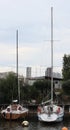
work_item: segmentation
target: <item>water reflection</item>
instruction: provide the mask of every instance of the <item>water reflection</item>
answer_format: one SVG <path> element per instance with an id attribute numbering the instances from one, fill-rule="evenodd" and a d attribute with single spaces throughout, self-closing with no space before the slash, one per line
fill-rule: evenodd
<path id="1" fill-rule="evenodd" d="M 15 130 L 19 130 L 18 129 L 20 126 L 21 125 L 17 122 L 5 121 L 1 121 L 0 124 L 0 130 L 14 130 L 15 127 Z"/>
<path id="2" fill-rule="evenodd" d="M 28 127 L 24 127 L 21 125 L 22 121 L 10 121 L 0 120 L 0 130 L 61 130 L 61 128 L 65 126 L 70 130 L 70 120 L 67 120 L 60 123 L 55 123 L 49 124 L 45 123 L 41 123 L 37 120 L 32 120 L 34 119 L 30 120 L 32 119 L 28 120 L 29 122 L 29 126 Z"/>

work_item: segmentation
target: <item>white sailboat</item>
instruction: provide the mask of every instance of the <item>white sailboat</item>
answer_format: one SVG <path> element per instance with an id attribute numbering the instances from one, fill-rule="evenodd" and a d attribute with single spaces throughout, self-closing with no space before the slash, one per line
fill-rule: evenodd
<path id="1" fill-rule="evenodd" d="M 1 113 L 2 117 L 8 120 L 15 120 L 21 118 L 25 118 L 27 115 L 29 110 L 26 108 L 20 105 L 20 89 L 18 75 L 18 31 L 17 29 L 16 34 L 17 47 L 16 51 L 17 49 L 17 68 L 16 66 L 17 70 L 17 79 L 18 93 L 18 100 L 13 100 L 11 104 L 8 106 L 7 107 L 7 108 L 1 111 Z M 19 99 L 19 104 L 18 102 Z"/>
<path id="2" fill-rule="evenodd" d="M 44 122 L 59 122 L 63 120 L 64 112 L 64 108 L 53 103 L 53 7 L 51 7 L 51 99 L 48 101 L 44 102 L 39 106 L 38 107 L 37 112 L 38 120 Z"/>

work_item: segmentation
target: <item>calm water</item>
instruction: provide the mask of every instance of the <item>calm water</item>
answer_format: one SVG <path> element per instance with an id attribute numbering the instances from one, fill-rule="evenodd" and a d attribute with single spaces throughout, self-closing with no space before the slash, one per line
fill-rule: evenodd
<path id="1" fill-rule="evenodd" d="M 62 127 L 65 126 L 70 130 L 70 120 L 69 119 L 60 123 L 55 123 L 51 124 L 41 123 L 38 121 L 34 119 L 29 120 L 31 119 L 27 120 L 29 121 L 29 126 L 28 127 L 24 127 L 21 125 L 22 121 L 9 121 L 1 120 L 0 118 L 0 130 L 61 130 Z"/>

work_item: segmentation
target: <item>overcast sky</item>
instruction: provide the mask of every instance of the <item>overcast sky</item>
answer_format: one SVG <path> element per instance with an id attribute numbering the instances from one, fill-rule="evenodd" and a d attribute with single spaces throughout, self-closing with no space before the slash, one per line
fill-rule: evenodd
<path id="1" fill-rule="evenodd" d="M 19 73 L 24 74 L 24 71 L 27 66 L 29 66 L 33 67 L 36 74 L 38 74 L 37 73 L 41 75 L 44 73 L 44 69 L 51 66 L 51 41 L 50 43 L 51 35 L 51 7 L 53 7 L 53 32 L 54 44 L 53 65 L 55 70 L 57 70 L 57 72 L 60 72 L 62 68 L 64 54 L 70 54 L 70 0 L 0 0 L 0 72 L 16 70 L 16 30 L 18 29 L 19 38 L 18 36 L 19 42 Z"/>

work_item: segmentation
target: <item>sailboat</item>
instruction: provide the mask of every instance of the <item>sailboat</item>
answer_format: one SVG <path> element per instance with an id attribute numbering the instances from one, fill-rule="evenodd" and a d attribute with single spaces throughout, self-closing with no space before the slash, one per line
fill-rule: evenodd
<path id="1" fill-rule="evenodd" d="M 48 101 L 42 102 L 40 106 L 38 106 L 37 111 L 38 120 L 42 122 L 51 122 L 49 123 L 54 122 L 61 122 L 63 120 L 64 112 L 64 107 L 62 107 L 58 105 L 55 104 L 53 100 L 53 7 L 51 7 L 51 99 Z"/>
<path id="2" fill-rule="evenodd" d="M 9 106 L 8 105 L 6 109 L 1 110 L 1 113 L 2 117 L 8 120 L 15 120 L 20 118 L 24 118 L 28 115 L 28 111 L 29 111 L 25 106 L 24 108 L 21 104 L 20 106 L 20 89 L 19 85 L 18 72 L 18 29 L 16 32 L 17 48 L 16 51 L 17 49 L 17 79 L 18 93 L 18 100 L 13 100 L 11 104 Z M 18 101 L 19 99 L 19 103 Z"/>

